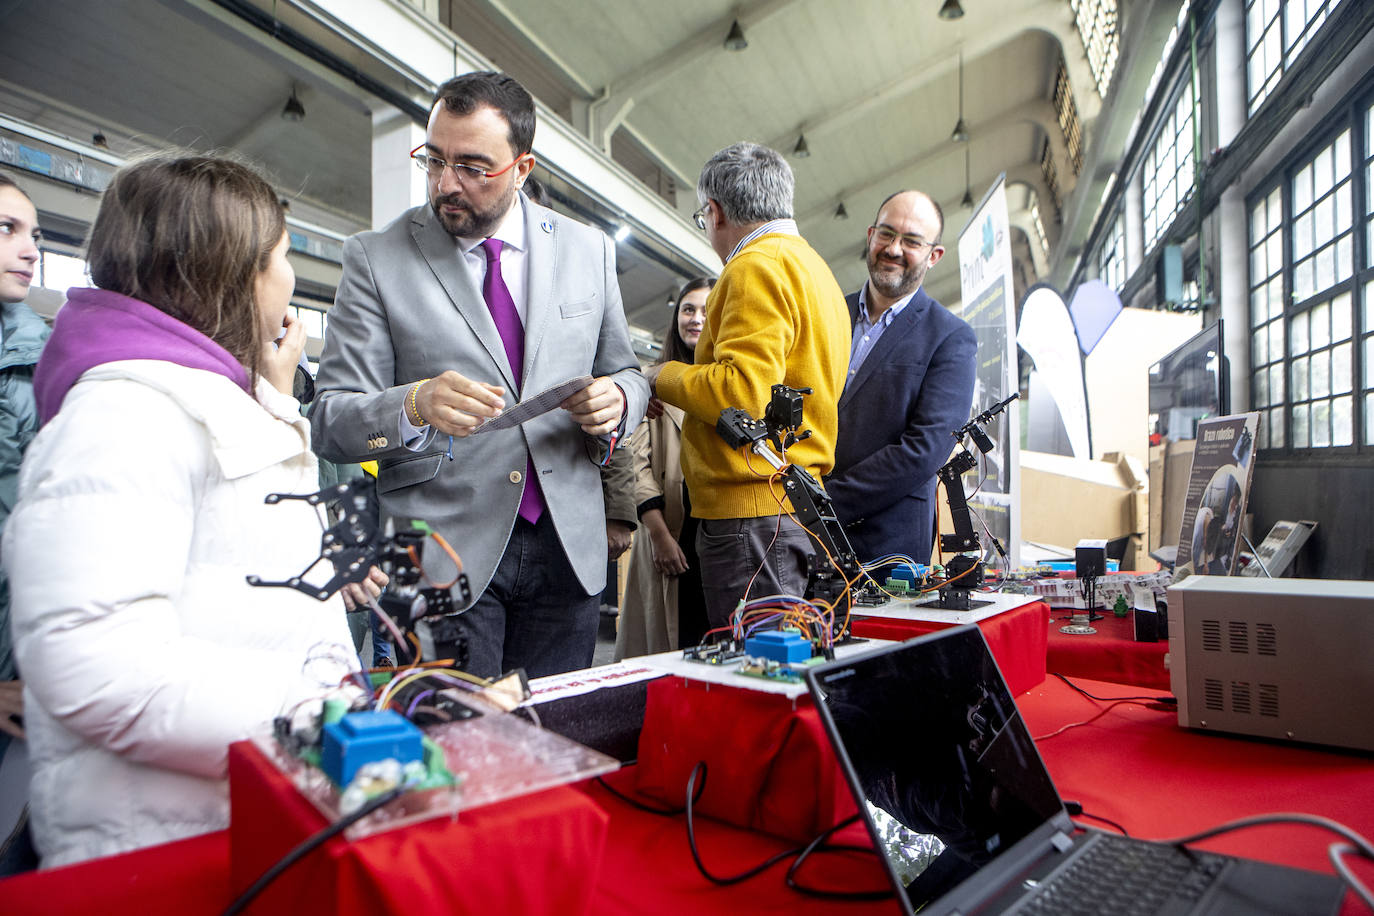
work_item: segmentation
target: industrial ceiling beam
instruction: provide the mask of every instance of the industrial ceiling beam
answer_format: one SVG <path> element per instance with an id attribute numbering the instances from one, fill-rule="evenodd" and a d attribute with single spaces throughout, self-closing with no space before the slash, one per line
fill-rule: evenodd
<path id="1" fill-rule="evenodd" d="M 931 85 L 958 68 L 959 46 L 952 46 L 948 53 L 936 60 L 924 59 L 894 81 L 887 80 L 880 86 L 870 88 L 823 112 L 804 118 L 796 128 L 775 138 L 769 145 L 781 150 L 803 132 L 811 138 L 843 127 L 884 108 L 893 101 L 903 98 Z M 1005 20 L 993 9 L 991 28 L 979 32 L 977 37 L 962 45 L 966 74 L 975 67 L 977 58 L 993 53 L 1024 32 L 1033 30 L 1044 31 L 1060 44 L 1066 60 L 1081 56 L 1081 41 L 1077 35 L 1070 8 L 1060 0 L 1046 0 Z M 1084 87 L 1073 81 L 1072 71 L 1070 76 L 1081 115 L 1086 105 L 1082 95 L 1086 92 L 1097 95 L 1091 81 Z"/>
<path id="2" fill-rule="evenodd" d="M 726 52 L 723 45 L 725 34 L 734 21 L 746 30 L 756 27 L 794 4 L 798 0 L 756 0 L 709 23 L 683 42 L 642 63 L 633 70 L 612 79 L 591 105 L 591 136 L 608 153 L 611 135 L 623 122 L 635 99 L 651 94 L 689 66 L 709 57 Z"/>
<path id="3" fill-rule="evenodd" d="M 835 200 L 848 200 L 873 190 L 888 186 L 897 191 L 902 185 L 899 179 L 932 165 L 947 157 L 964 152 L 967 144 L 954 142 L 946 137 L 940 144 L 871 177 L 863 178 L 859 183 L 846 187 L 837 193 L 827 193 L 823 202 L 799 215 L 798 223 L 807 223 L 820 218 L 830 219 L 833 215 Z M 1017 105 L 969 128 L 973 142 L 986 143 L 1013 128 L 1019 128 L 1029 118 L 1022 118 L 1021 113 L 1027 106 Z"/>

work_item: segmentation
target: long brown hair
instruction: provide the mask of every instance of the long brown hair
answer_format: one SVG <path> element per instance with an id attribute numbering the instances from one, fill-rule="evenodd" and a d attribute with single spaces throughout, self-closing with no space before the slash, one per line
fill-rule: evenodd
<path id="1" fill-rule="evenodd" d="M 161 156 L 141 160 L 119 169 L 106 190 L 88 240 L 87 260 L 94 285 L 147 303 L 208 336 L 244 364 L 254 384 L 258 376 L 262 342 L 254 294 L 257 275 L 266 268 L 286 225 L 278 195 L 263 177 L 245 165 L 217 156 Z"/>
<path id="2" fill-rule="evenodd" d="M 694 361 L 694 348 L 688 346 L 681 336 L 678 323 L 682 302 L 686 295 L 699 289 L 711 289 L 717 281 L 712 277 L 700 276 L 688 281 L 680 290 L 675 300 L 669 325 L 665 332 L 664 343 L 659 362 L 678 361 L 690 364 Z"/>

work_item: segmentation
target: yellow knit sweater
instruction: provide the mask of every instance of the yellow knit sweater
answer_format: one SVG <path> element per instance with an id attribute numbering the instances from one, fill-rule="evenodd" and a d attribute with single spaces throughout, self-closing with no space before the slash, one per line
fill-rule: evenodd
<path id="1" fill-rule="evenodd" d="M 848 368 L 851 332 L 844 296 L 822 258 L 800 236 L 778 233 L 761 236 L 729 260 L 707 301 L 705 327 L 695 349 L 695 365 L 667 362 L 655 383 L 659 398 L 686 411 L 682 432 L 682 464 L 694 516 L 710 519 L 763 517 L 777 514 L 783 493 L 780 483 L 770 492 L 767 478 L 773 469 L 761 458 L 743 449 L 731 450 L 714 428 L 722 409 L 735 406 L 762 420 L 774 383 L 814 390 L 804 401 L 804 428 L 813 435 L 788 449 L 787 458 L 819 479 L 833 467 L 838 403 Z"/>

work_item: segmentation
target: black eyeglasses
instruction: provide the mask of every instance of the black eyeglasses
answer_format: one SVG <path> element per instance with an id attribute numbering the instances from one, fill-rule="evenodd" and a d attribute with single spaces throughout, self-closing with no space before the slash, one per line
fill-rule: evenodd
<path id="1" fill-rule="evenodd" d="M 880 248 L 888 248 L 894 241 L 899 240 L 903 250 L 914 253 L 919 253 L 925 247 L 935 248 L 937 243 L 927 241 L 919 236 L 898 233 L 886 225 L 876 225 L 870 227 Z"/>
<path id="2" fill-rule="evenodd" d="M 709 200 L 693 213 L 691 218 L 699 230 L 705 231 L 706 227 L 705 217 L 709 210 Z"/>

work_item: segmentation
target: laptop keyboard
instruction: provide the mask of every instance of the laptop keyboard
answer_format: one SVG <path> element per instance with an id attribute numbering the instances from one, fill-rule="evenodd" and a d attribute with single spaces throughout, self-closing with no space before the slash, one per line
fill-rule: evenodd
<path id="1" fill-rule="evenodd" d="M 1036 894 L 1014 912 L 1030 916 L 1097 916 L 1101 914 L 1119 914 L 1123 916 L 1187 913 L 1214 882 L 1230 858 L 1224 856 L 1104 834 L 1065 868 L 1044 882 Z"/>

